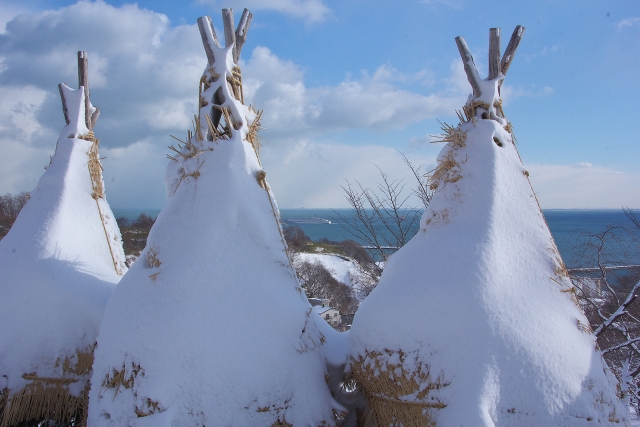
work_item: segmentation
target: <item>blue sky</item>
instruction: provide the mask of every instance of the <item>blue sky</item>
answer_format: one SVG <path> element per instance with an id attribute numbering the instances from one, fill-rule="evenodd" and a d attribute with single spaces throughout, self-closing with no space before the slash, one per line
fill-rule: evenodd
<path id="1" fill-rule="evenodd" d="M 423 1 L 300 0 L 238 1 L 199 0 L 194 2 L 143 1 L 133 4 L 122 1 L 86 2 L 23 0 L 20 5 L 0 0 L 0 97 L 0 193 L 32 190 L 51 155 L 63 120 L 56 83 L 76 83 L 76 50 L 89 51 L 92 102 L 103 110 L 95 130 L 101 141 L 107 196 L 112 207 L 157 208 L 164 204 L 164 172 L 169 135 L 184 136 L 196 109 L 198 81 L 206 60 L 195 22 L 200 15 L 211 15 L 217 29 L 221 28 L 220 8 L 233 7 L 237 20 L 244 6 L 255 14 L 242 55 L 243 78 L 248 99 L 264 110 L 262 160 L 281 207 L 345 207 L 341 187 L 347 178 L 375 187 L 379 166 L 394 178 L 411 180 L 396 149 L 403 152 L 426 171 L 432 169 L 441 146 L 429 142 L 439 131 L 439 120 L 452 123 L 470 91 L 453 38 L 464 35 L 482 75 L 486 74 L 489 27 L 502 27 L 503 50 L 516 24 L 527 28 L 504 85 L 505 112 L 515 129 L 521 155 L 543 208 L 640 208 L 640 133 L 636 119 L 640 87 L 640 4 L 635 0 L 604 1 L 564 0 L 512 1 L 427 0 Z"/>

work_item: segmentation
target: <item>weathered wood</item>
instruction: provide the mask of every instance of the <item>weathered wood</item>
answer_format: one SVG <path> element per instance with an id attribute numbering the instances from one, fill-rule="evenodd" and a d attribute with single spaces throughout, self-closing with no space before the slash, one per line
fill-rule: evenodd
<path id="1" fill-rule="evenodd" d="M 90 129 L 93 130 L 94 127 L 100 114 L 100 110 L 98 107 L 94 107 L 95 109 L 95 110 L 91 116 L 91 120 L 90 118 L 91 125 Z"/>
<path id="2" fill-rule="evenodd" d="M 230 8 L 222 9 L 222 13 L 224 29 L 225 41 L 225 46 L 228 47 L 235 44 L 235 36 L 234 25 L 233 10 Z"/>
<path id="3" fill-rule="evenodd" d="M 58 86 L 61 98 L 62 103 L 62 107 L 66 125 L 69 125 L 70 123 L 65 95 L 64 94 L 63 87 L 64 83 L 60 83 Z"/>
<path id="4" fill-rule="evenodd" d="M 234 63 L 238 63 L 240 56 L 242 48 L 246 40 L 247 34 L 252 18 L 252 14 L 249 10 L 245 8 L 241 17 L 235 33 L 235 45 L 233 55 L 234 59 Z"/>
<path id="5" fill-rule="evenodd" d="M 479 83 L 480 78 L 472 56 L 466 43 L 463 37 L 459 36 L 455 38 L 455 40 L 464 65 L 464 69 L 467 76 L 469 82 L 473 88 L 474 96 L 478 98 L 481 94 L 481 91 Z"/>
<path id="6" fill-rule="evenodd" d="M 212 47 L 214 43 L 217 48 L 219 45 L 218 40 L 210 16 L 204 16 L 197 19 L 198 26 L 207 58 L 209 64 L 214 64 L 214 56 Z"/>
<path id="7" fill-rule="evenodd" d="M 78 73 L 79 87 L 84 87 L 85 113 L 85 125 L 90 131 L 94 129 L 91 121 L 91 112 L 90 95 L 88 77 L 88 57 L 86 51 L 78 51 Z"/>
<path id="8" fill-rule="evenodd" d="M 492 80 L 499 77 L 500 73 L 500 51 L 501 53 L 500 44 L 500 28 L 490 28 L 489 55 L 489 72 L 488 79 Z"/>
<path id="9" fill-rule="evenodd" d="M 211 108 L 210 115 L 211 121 L 214 128 L 217 128 L 220 122 L 222 115 L 221 109 L 216 108 Z M 221 87 L 219 87 L 214 94 L 213 99 L 213 104 L 219 106 L 225 103 L 225 98 Z"/>
<path id="10" fill-rule="evenodd" d="M 501 61 L 500 68 L 502 75 L 506 76 L 508 70 L 511 64 L 514 55 L 517 48 L 520 43 L 523 34 L 526 28 L 518 24 L 515 29 L 509 42 L 506 49 Z"/>

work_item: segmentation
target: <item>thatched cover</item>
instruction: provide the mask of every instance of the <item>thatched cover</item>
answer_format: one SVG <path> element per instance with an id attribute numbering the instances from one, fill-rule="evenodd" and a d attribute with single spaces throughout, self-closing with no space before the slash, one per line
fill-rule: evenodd
<path id="1" fill-rule="evenodd" d="M 5 427 L 29 420 L 49 420 L 83 426 L 88 401 L 88 382 L 91 372 L 94 345 L 103 310 L 112 290 L 126 270 L 120 234 L 105 196 L 98 150 L 98 141 L 91 132 L 99 111 L 88 100 L 86 52 L 79 52 L 80 88 L 75 90 L 63 84 L 59 85 L 66 125 L 62 130 L 51 161 L 9 233 L 0 243 L 0 325 L 0 426 Z"/>
<path id="2" fill-rule="evenodd" d="M 230 9 L 223 10 L 226 47 L 220 47 L 209 17 L 198 19 L 208 61 L 200 82 L 200 109 L 191 132 L 170 150 L 166 179 L 168 201 L 151 230 L 145 250 L 117 288 L 107 308 L 98 339 L 90 396 L 89 423 L 92 427 L 132 425 L 175 426 L 332 426 L 343 409 L 333 401 L 325 381 L 324 338 L 311 318 L 311 308 L 291 268 L 279 223 L 279 212 L 257 155 L 260 114 L 243 104 L 242 78 L 237 62 L 251 16 L 246 9 L 236 30 Z"/>
<path id="3" fill-rule="evenodd" d="M 498 28 L 491 31 L 489 78 L 481 81 L 464 39 L 456 39 L 473 92 L 460 114 L 458 126 L 444 125 L 441 140 L 447 144 L 438 157 L 429 185 L 435 192 L 416 236 L 388 260 L 378 285 L 356 313 L 351 330 L 351 373 L 368 399 L 362 421 L 365 426 L 563 426 L 624 424 L 627 417 L 609 381 L 587 321 L 576 302 L 572 286 L 518 154 L 512 132 L 502 110 L 500 88 L 524 29 L 518 26 L 501 60 Z"/>

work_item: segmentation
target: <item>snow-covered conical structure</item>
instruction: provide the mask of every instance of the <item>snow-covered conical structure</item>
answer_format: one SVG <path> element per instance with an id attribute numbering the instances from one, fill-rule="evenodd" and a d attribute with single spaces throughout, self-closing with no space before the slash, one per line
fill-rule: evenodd
<path id="1" fill-rule="evenodd" d="M 97 141 L 91 132 L 99 111 L 89 103 L 86 73 L 87 59 L 86 52 L 79 52 L 80 88 L 75 90 L 63 84 L 59 85 L 66 121 L 50 163 L 8 234 L 0 243 L 0 385 L 0 426 L 5 427 L 24 421 L 52 419 L 62 424 L 74 420 L 75 425 L 84 425 L 94 345 L 104 308 L 111 293 L 126 270 L 120 232 L 105 197 Z"/>
<path id="2" fill-rule="evenodd" d="M 235 33 L 230 9 L 224 9 L 226 48 L 219 48 L 209 16 L 198 19 L 208 61 L 201 83 L 200 110 L 193 133 L 173 151 L 166 175 L 168 201 L 151 230 L 145 250 L 116 289 L 107 306 L 98 339 L 89 406 L 89 425 L 93 427 L 120 426 L 307 426 L 334 425 L 334 414 L 343 409 L 333 400 L 325 381 L 324 338 L 314 323 L 309 305 L 290 265 L 278 220 L 279 212 L 256 154 L 259 115 L 243 104 L 240 71 L 236 64 L 251 16 L 246 9 Z"/>
<path id="3" fill-rule="evenodd" d="M 593 335 L 575 297 L 574 290 L 519 157 L 510 127 L 502 111 L 499 89 L 524 28 L 517 27 L 501 62 L 499 51 L 499 29 L 491 29 L 490 78 L 481 81 L 463 38 L 456 38 L 474 92 L 460 114 L 461 122 L 456 128 L 444 126 L 446 145 L 440 154 L 430 183 L 435 192 L 416 236 L 389 259 L 378 286 L 362 304 L 355 317 L 350 333 L 352 374 L 366 392 L 369 418 L 374 426 L 550 426 L 625 425 L 628 418 L 611 385 Z"/>

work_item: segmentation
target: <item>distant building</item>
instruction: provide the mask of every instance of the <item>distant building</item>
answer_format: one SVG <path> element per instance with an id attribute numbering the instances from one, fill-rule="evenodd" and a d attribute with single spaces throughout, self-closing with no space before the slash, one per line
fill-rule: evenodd
<path id="1" fill-rule="evenodd" d="M 314 306 L 313 309 L 318 314 L 333 327 L 340 325 L 341 318 L 338 310 L 334 308 L 322 306 Z"/>

